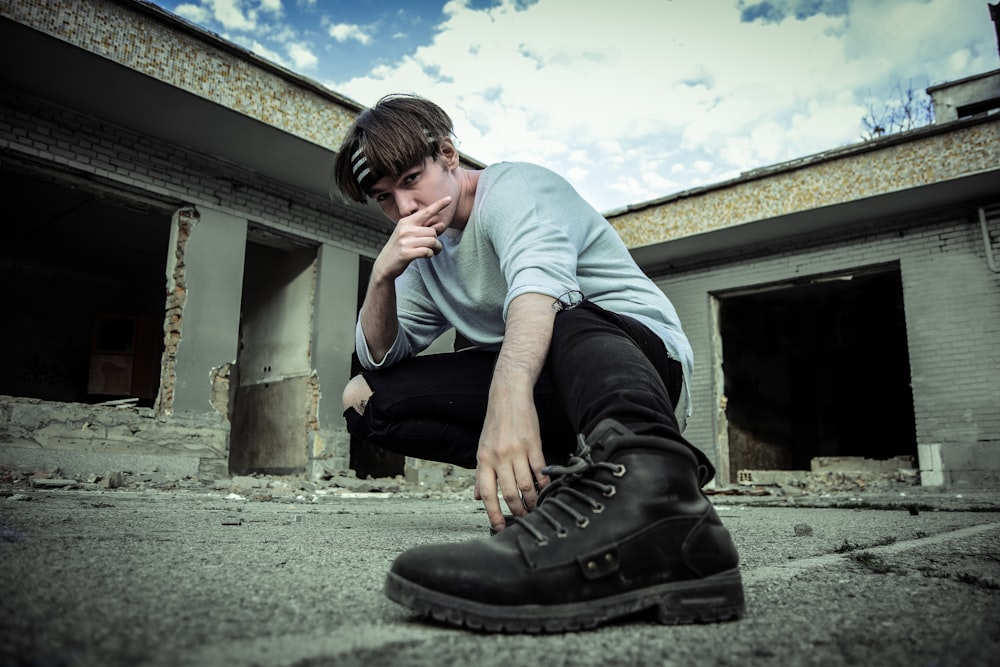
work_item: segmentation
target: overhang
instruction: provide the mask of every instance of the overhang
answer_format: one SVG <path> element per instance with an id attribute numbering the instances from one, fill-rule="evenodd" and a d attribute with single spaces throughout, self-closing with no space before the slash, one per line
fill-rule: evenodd
<path id="1" fill-rule="evenodd" d="M 300 138 L 243 114 L 163 82 L 6 18 L 0 18 L 0 58 L 6 65 L 0 69 L 0 84 L 151 137 L 229 162 L 304 191 L 324 196 L 328 193 L 330 169 L 336 152 Z"/>
<path id="2" fill-rule="evenodd" d="M 769 246 L 805 243 L 814 238 L 846 235 L 874 223 L 905 224 L 926 214 L 996 204 L 1000 199 L 1000 116 L 983 114 L 818 154 L 749 172 L 729 181 L 691 190 L 608 213 L 609 219 L 629 246 L 638 264 L 651 273 L 679 266 L 726 260 L 733 256 L 767 251 Z"/>
<path id="3" fill-rule="evenodd" d="M 918 212 L 942 211 L 965 205 L 972 208 L 997 202 L 1000 198 L 1000 169 L 998 169 L 913 188 L 769 218 L 765 218 L 707 232 L 689 235 L 658 243 L 634 247 L 629 249 L 638 264 L 650 273 L 661 272 L 677 266 L 701 263 L 763 250 L 778 244 L 800 243 L 832 234 L 849 234 L 852 229 L 869 226 L 875 221 L 907 218 Z"/>

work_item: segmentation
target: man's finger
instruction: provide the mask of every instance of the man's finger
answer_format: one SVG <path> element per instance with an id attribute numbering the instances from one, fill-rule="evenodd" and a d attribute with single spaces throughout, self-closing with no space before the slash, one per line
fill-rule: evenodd
<path id="1" fill-rule="evenodd" d="M 477 498 L 482 501 L 487 513 L 491 526 L 497 530 L 501 530 L 505 527 L 505 523 L 502 510 L 501 510 L 497 493 L 496 474 L 493 469 L 481 466 L 477 467 L 476 488 Z"/>
<path id="2" fill-rule="evenodd" d="M 424 218 L 422 224 L 426 226 L 430 219 L 439 212 L 444 209 L 447 205 L 451 203 L 451 197 L 448 196 L 436 201 L 420 211 L 418 211 L 418 215 L 422 214 Z"/>
<path id="3" fill-rule="evenodd" d="M 519 491 L 520 498 L 526 511 L 529 511 L 535 507 L 537 500 L 537 494 L 535 486 L 535 479 L 529 463 L 525 458 L 515 463 L 516 478 Z"/>
<path id="4" fill-rule="evenodd" d="M 522 503 L 521 494 L 515 474 L 511 468 L 498 470 L 497 475 L 500 490 L 506 503 L 512 514 L 519 516 L 524 515 L 526 511 Z"/>
<path id="5" fill-rule="evenodd" d="M 529 463 L 534 476 L 534 479 L 539 488 L 545 488 L 551 481 L 550 477 L 543 473 L 543 469 L 547 465 L 543 455 L 540 451 L 529 456 Z"/>

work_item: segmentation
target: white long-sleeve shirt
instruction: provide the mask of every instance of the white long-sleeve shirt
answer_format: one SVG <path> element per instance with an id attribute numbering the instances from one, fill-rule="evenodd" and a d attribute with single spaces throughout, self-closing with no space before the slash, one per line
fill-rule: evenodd
<path id="1" fill-rule="evenodd" d="M 480 175 L 471 216 L 463 231 L 448 230 L 439 238 L 444 248 L 433 258 L 414 260 L 396 280 L 399 334 L 381 363 L 373 362 L 359 322 L 356 331 L 357 353 L 364 368 L 386 367 L 420 352 L 452 326 L 476 346 L 502 342 L 508 306 L 519 294 L 538 293 L 565 300 L 582 296 L 608 310 L 633 317 L 647 326 L 662 339 L 670 356 L 681 363 L 686 380 L 682 405 L 689 406 L 688 387 L 693 367 L 693 354 L 673 305 L 658 287 L 642 272 L 611 225 L 562 178 L 546 168 L 526 163 L 500 163 L 487 167 Z"/>

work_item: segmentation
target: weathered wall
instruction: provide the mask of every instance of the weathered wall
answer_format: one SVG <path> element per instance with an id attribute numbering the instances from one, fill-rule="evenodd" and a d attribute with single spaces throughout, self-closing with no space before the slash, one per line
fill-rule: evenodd
<path id="1" fill-rule="evenodd" d="M 212 369 L 236 361 L 239 326 L 241 290 L 246 232 L 246 221 L 239 217 L 212 209 L 199 208 L 197 221 L 193 224 L 184 248 L 185 301 L 180 334 L 176 352 L 175 381 L 171 410 L 175 413 L 191 412 L 202 413 L 213 410 L 211 377 Z"/>
<path id="2" fill-rule="evenodd" d="M 226 394 L 227 375 L 216 372 L 234 360 L 239 304 L 239 282 L 232 281 L 247 225 L 255 225 L 319 244 L 355 261 L 345 261 L 341 281 L 353 269 L 353 289 L 329 290 L 337 300 L 323 304 L 326 320 L 353 321 L 356 307 L 357 254 L 373 255 L 384 239 L 384 232 L 348 208 L 213 159 L 47 103 L 15 91 L 0 89 L 0 159 L 29 173 L 35 170 L 64 173 L 69 178 L 136 197 L 153 199 L 189 212 L 188 224 L 174 239 L 185 243 L 179 258 L 175 253 L 167 274 L 174 277 L 179 260 L 184 278 L 170 287 L 165 305 L 166 324 L 165 341 L 175 358 L 165 357 L 164 387 L 158 399 L 162 418 L 174 411 L 174 419 L 156 423 L 168 431 L 175 422 L 205 429 L 210 441 L 230 428 L 218 399 Z M 86 405 L 70 404 L 50 408 L 65 411 L 67 416 L 52 419 L 53 428 L 67 423 L 65 438 L 32 441 L 28 430 L 0 421 L 0 441 L 34 447 L 39 455 L 57 441 L 74 451 L 93 450 L 94 438 L 78 438 L 76 421 L 89 421 Z M 339 411 L 326 410 L 324 419 L 315 418 L 314 431 L 326 435 L 316 440 L 311 451 L 320 458 L 344 459 L 345 438 Z M 339 404 L 340 389 L 349 377 L 349 352 L 342 361 L 325 362 L 327 386 L 315 389 L 330 398 L 326 405 Z M 164 451 L 153 437 L 130 441 L 129 451 L 153 454 Z M 212 446 L 198 452 L 224 468 L 226 453 L 224 438 L 222 448 Z M 226 219 L 215 226 L 215 233 L 195 221 L 205 214 Z M 223 326 L 224 349 L 208 350 L 218 343 L 208 336 L 216 326 Z M 353 336 L 340 331 L 346 342 L 326 346 L 339 350 L 352 344 Z M 138 432 L 158 437 L 167 431 L 139 427 Z M 217 236 L 214 243 L 199 243 L 199 234 Z M 195 289 L 189 269 L 192 260 L 197 267 L 194 280 L 202 286 Z M 213 308 L 229 308 L 223 324 Z M 217 262 L 225 258 L 226 271 L 219 275 Z M 205 291 L 219 288 L 213 296 Z"/>
<path id="3" fill-rule="evenodd" d="M 880 221 L 848 239 L 831 239 L 807 247 L 776 249 L 772 254 L 744 257 L 732 262 L 654 277 L 676 306 L 695 353 L 695 373 L 691 384 L 694 414 L 684 435 L 713 458 L 717 457 L 719 388 L 714 373 L 718 362 L 711 310 L 713 293 L 870 265 L 899 262 L 902 274 L 918 445 L 935 445 L 939 456 L 936 475 L 928 474 L 924 482 L 981 484 L 1000 482 L 1000 382 L 1000 283 L 1000 276 L 987 268 L 984 246 L 975 208 L 967 208 L 921 221 L 917 228 L 894 221 Z M 934 473 L 930 450 L 921 446 L 921 468 Z M 993 250 L 1000 257 L 1000 229 L 995 221 L 992 228 Z"/>
<path id="4" fill-rule="evenodd" d="M 907 136 L 897 135 L 760 170 L 738 180 L 684 193 L 645 205 L 612 218 L 611 222 L 629 247 L 646 245 L 798 212 L 812 210 L 892 192 L 902 191 L 996 168 L 1000 160 L 1000 123 L 995 118 L 947 132 L 932 126 L 908 134 L 909 139 L 918 134 L 921 141 L 907 140 Z M 797 168 L 808 163 L 809 169 Z"/>
<path id="5" fill-rule="evenodd" d="M 238 379 L 232 416 L 233 426 L 230 442 L 230 471 L 241 474 L 254 471 L 284 473 L 304 470 L 308 459 L 307 437 L 312 428 L 310 414 L 315 414 L 310 392 L 312 370 L 310 354 L 313 322 L 316 253 L 313 247 L 275 248 L 251 242 L 247 247 L 243 282 L 239 350 L 236 367 Z"/>
<path id="6" fill-rule="evenodd" d="M 147 12 L 139 12 L 136 3 L 105 0 L 6 0 L 0 7 L 0 14 L 176 87 L 240 112 L 321 146 L 335 150 L 352 122 L 356 104 L 300 77 L 271 64 L 232 44 L 225 45 L 229 50 L 222 50 L 221 39 L 208 46 L 195 29 L 180 31 L 177 20 L 151 6 Z M 164 17 L 167 24 L 152 18 Z"/>
<path id="7" fill-rule="evenodd" d="M 351 372 L 351 356 L 354 350 L 355 313 L 349 315 L 335 304 L 357 303 L 359 272 L 359 260 L 358 255 L 324 243 L 318 250 L 318 266 L 315 298 L 312 352 L 314 369 L 321 390 L 316 408 L 317 428 L 312 432 L 311 457 L 317 467 L 309 472 L 316 476 L 326 471 L 348 470 L 350 458 L 350 439 L 345 429 L 338 427 L 343 423 L 342 388 Z"/>
<path id="8" fill-rule="evenodd" d="M 374 255 L 384 242 L 386 232 L 354 209 L 329 199 L 300 191 L 238 167 L 72 111 L 52 105 L 13 90 L 0 88 L 0 149 L 14 157 L 40 165 L 51 165 L 102 184 L 167 202 L 212 208 L 245 218 L 248 223 L 267 227 L 318 243 L 328 243 L 363 254 Z"/>
<path id="9" fill-rule="evenodd" d="M 220 477 L 226 474 L 228 423 L 218 415 L 204 414 L 164 417 L 147 408 L 95 406 L 77 403 L 58 403 L 0 395 L 0 464 L 57 468 L 67 475 L 83 475 L 113 471 L 149 472 L 157 470 L 183 476 Z"/>

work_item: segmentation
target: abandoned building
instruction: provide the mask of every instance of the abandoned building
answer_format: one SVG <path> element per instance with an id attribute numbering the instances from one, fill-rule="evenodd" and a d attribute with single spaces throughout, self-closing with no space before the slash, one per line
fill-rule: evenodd
<path id="1" fill-rule="evenodd" d="M 329 166 L 360 105 L 141 0 L 10 0 L 0 5 L 0 55 L 7 64 L 0 72 L 0 182 L 4 203 L 0 272 L 8 290 L 7 322 L 0 336 L 7 358 L 0 373 L 0 464 L 59 467 L 70 474 L 141 467 L 204 477 L 253 472 L 323 476 L 352 468 L 360 474 L 402 473 L 404 461 L 351 446 L 341 416 L 340 391 L 352 372 L 354 322 L 368 269 L 391 228 L 375 208 L 349 205 L 329 196 Z M 614 211 L 608 217 L 645 269 L 674 301 L 696 353 L 688 436 L 715 460 L 722 485 L 763 470 L 806 470 L 820 457 L 910 461 L 923 485 L 994 485 L 1000 477 L 1000 107 L 1000 71 L 932 88 L 936 124 L 744 174 L 740 178 Z"/>

